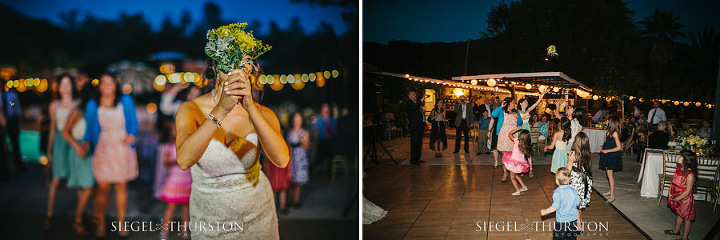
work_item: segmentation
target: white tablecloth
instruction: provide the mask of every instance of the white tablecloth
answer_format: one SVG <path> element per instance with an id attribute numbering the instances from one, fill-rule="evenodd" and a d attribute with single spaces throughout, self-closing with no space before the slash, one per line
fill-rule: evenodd
<path id="1" fill-rule="evenodd" d="M 641 190 L 640 193 L 642 197 L 653 198 L 657 198 L 659 185 L 658 184 L 659 176 L 662 172 L 663 164 L 663 157 L 662 150 L 658 149 L 646 149 L 642 166 L 638 178 L 638 182 L 641 186 Z M 705 200 L 705 193 L 694 194 L 695 200 Z M 663 196 L 667 196 L 668 188 L 665 188 L 663 192 Z M 710 199 L 708 196 L 708 202 Z"/>
<path id="2" fill-rule="evenodd" d="M 606 130 L 594 129 L 593 129 L 586 128 L 581 131 L 583 132 L 587 135 L 589 139 L 589 143 L 591 152 L 595 153 L 599 152 L 599 148 L 603 145 L 606 137 Z"/>

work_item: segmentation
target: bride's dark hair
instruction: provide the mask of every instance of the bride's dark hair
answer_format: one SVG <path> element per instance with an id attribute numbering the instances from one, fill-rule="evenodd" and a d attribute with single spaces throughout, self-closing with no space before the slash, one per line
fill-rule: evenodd
<path id="1" fill-rule="evenodd" d="M 217 62 L 209 57 L 206 61 L 207 67 L 203 75 L 205 79 L 205 83 L 201 89 L 201 93 L 204 94 L 211 92 L 215 87 L 217 82 L 218 74 L 216 69 L 217 67 Z M 263 85 L 258 82 L 258 76 L 263 73 L 262 67 L 260 66 L 259 61 L 256 59 L 252 60 L 254 65 L 257 66 L 257 71 L 253 70 L 249 78 L 252 83 L 253 90 L 262 90 Z"/>

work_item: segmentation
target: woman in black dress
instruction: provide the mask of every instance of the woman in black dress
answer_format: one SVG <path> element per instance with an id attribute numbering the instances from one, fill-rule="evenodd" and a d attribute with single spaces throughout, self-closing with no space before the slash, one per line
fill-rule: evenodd
<path id="1" fill-rule="evenodd" d="M 435 157 L 442 157 L 442 153 L 447 147 L 447 140 L 445 128 L 445 121 L 446 121 L 444 105 L 441 100 L 438 100 L 435 107 L 431 112 L 429 118 L 428 118 L 432 125 L 431 131 L 430 144 L 430 149 L 435 150 Z"/>

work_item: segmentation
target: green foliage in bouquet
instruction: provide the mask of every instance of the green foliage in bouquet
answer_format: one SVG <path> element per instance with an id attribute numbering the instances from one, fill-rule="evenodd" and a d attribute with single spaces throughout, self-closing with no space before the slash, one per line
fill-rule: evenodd
<path id="1" fill-rule="evenodd" d="M 250 63 L 266 52 L 273 48 L 267 44 L 263 44 L 261 40 L 254 38 L 253 31 L 246 32 L 247 23 L 234 23 L 209 30 L 206 35 L 208 41 L 205 47 L 205 54 L 217 62 L 217 70 L 227 73 L 234 69 L 242 69 L 246 63 Z M 247 55 L 252 58 L 248 61 L 243 61 L 243 55 Z M 257 66 L 252 65 L 257 71 Z"/>

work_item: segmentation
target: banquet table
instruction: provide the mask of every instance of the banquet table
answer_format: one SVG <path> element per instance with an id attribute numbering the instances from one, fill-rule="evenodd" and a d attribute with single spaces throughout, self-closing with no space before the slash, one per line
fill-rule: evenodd
<path id="1" fill-rule="evenodd" d="M 602 146 L 605 140 L 606 136 L 606 130 L 601 129 L 589 128 L 583 128 L 582 132 L 583 132 L 587 135 L 589 139 L 589 143 L 591 152 L 595 153 L 599 152 L 600 145 L 601 146 Z"/>
<path id="2" fill-rule="evenodd" d="M 663 164 L 663 156 L 662 149 L 651 149 L 646 149 L 641 169 L 638 178 L 638 182 L 641 187 L 640 193 L 642 197 L 653 198 L 657 198 L 659 184 L 658 186 L 659 175 L 662 174 Z M 705 193 L 694 193 L 695 200 L 705 200 Z M 667 196 L 668 188 L 663 190 L 663 196 Z M 705 170 L 714 171 L 714 169 L 701 168 L 698 170 Z M 708 196 L 708 202 L 710 199 Z"/>

